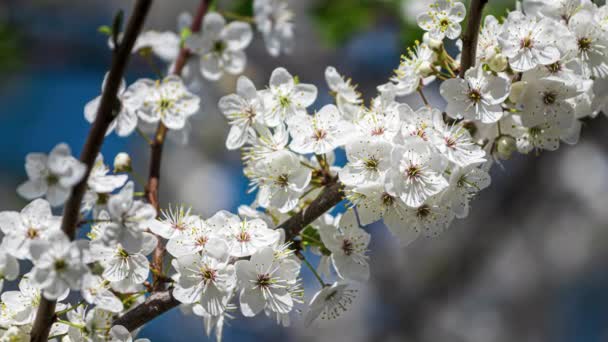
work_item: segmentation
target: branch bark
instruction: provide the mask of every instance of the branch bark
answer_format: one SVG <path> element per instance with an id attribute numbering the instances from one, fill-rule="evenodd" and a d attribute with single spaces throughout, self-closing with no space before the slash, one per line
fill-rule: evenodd
<path id="1" fill-rule="evenodd" d="M 343 185 L 334 177 L 333 181 L 326 186 L 318 197 L 304 209 L 287 220 L 277 227 L 285 229 L 286 241 L 292 240 L 300 231 L 302 229 L 314 221 L 344 199 Z"/>
<path id="2" fill-rule="evenodd" d="M 146 195 L 148 200 L 156 209 L 159 213 L 160 206 L 158 197 L 162 156 L 164 143 L 168 129 L 162 122 L 159 122 L 154 138 L 151 144 L 151 156 L 149 168 L 149 175 L 146 187 Z M 163 282 L 158 278 L 162 277 L 163 269 L 163 261 L 166 251 L 165 243 L 161 237 L 157 236 L 158 242 L 153 254 L 151 266 L 153 270 L 153 287 L 154 291 L 160 291 L 163 287 Z M 201 28 L 203 18 L 207 11 L 212 0 L 201 0 L 195 16 L 191 25 L 191 32 L 198 32 Z M 172 73 L 179 76 L 191 54 L 189 50 L 184 45 L 181 49 L 174 66 Z"/>
<path id="3" fill-rule="evenodd" d="M 463 42 L 459 76 L 464 78 L 464 75 L 467 70 L 475 65 L 477 45 L 481 23 L 483 10 L 488 0 L 471 0 L 471 2 L 468 11 L 468 18 L 466 30 L 462 38 Z"/>
<path id="4" fill-rule="evenodd" d="M 181 303 L 175 299 L 172 294 L 172 290 L 166 290 L 153 293 L 141 304 L 126 313 L 121 317 L 114 321 L 112 325 L 121 325 L 130 331 L 132 331 L 140 327 L 166 312 L 178 306 Z"/>
<path id="5" fill-rule="evenodd" d="M 114 117 L 114 112 L 119 105 L 117 98 L 117 93 L 134 44 L 140 32 L 152 2 L 152 0 L 138 0 L 136 3 L 122 40 L 119 46 L 115 48 L 110 71 L 101 96 L 96 118 L 91 127 L 79 159 L 86 165 L 86 172 L 81 181 L 73 188 L 70 196 L 65 204 L 61 228 L 72 241 L 75 236 L 76 228 L 79 221 L 81 204 L 87 185 L 87 181 L 92 167 L 103 143 L 106 132 Z M 42 298 L 38 308 L 31 334 L 31 342 L 38 342 L 47 341 L 51 326 L 55 320 L 55 310 L 56 302 Z"/>

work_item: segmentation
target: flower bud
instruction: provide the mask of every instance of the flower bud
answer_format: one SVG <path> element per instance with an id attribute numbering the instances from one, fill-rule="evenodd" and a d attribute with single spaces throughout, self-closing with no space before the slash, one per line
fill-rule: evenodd
<path id="1" fill-rule="evenodd" d="M 505 160 L 509 159 L 516 150 L 517 149 L 515 140 L 512 136 L 506 135 L 502 135 L 495 141 L 495 150 L 497 155 L 500 159 Z"/>
<path id="2" fill-rule="evenodd" d="M 115 158 L 114 159 L 114 171 L 115 173 L 120 172 L 128 172 L 132 171 L 131 160 L 130 156 L 126 153 L 124 152 L 120 152 L 122 153 L 117 154 Z"/>
<path id="3" fill-rule="evenodd" d="M 511 87 L 511 91 L 509 96 L 509 100 L 514 103 L 519 103 L 520 98 L 524 89 L 527 84 L 525 81 L 520 81 L 513 83 Z"/>
<path id="4" fill-rule="evenodd" d="M 492 71 L 496 72 L 500 72 L 504 71 L 507 67 L 508 65 L 508 61 L 506 57 L 500 53 L 498 53 L 493 55 L 490 59 L 488 59 L 487 63 Z"/>
<path id="5" fill-rule="evenodd" d="M 442 49 L 443 45 L 443 40 L 433 38 L 429 36 L 428 40 L 426 42 L 431 49 L 435 51 L 439 51 Z"/>
<path id="6" fill-rule="evenodd" d="M 433 68 L 432 64 L 427 61 L 423 61 L 419 67 L 419 70 L 424 77 L 425 77 L 429 76 L 435 72 L 434 68 Z"/>

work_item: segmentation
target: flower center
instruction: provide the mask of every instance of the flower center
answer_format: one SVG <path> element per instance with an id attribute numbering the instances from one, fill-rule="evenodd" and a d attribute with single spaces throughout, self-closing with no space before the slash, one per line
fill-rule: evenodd
<path id="1" fill-rule="evenodd" d="M 444 32 L 449 28 L 450 22 L 447 18 L 442 18 L 439 23 L 441 31 Z"/>
<path id="2" fill-rule="evenodd" d="M 271 284 L 271 278 L 269 274 L 258 274 L 257 279 L 256 285 L 262 288 L 266 288 L 270 286 Z"/>
<path id="3" fill-rule="evenodd" d="M 281 174 L 283 175 L 279 175 L 275 181 L 275 184 L 281 187 L 288 187 L 289 177 L 287 174 Z"/>
<path id="4" fill-rule="evenodd" d="M 385 130 L 385 128 L 383 127 L 377 127 L 373 129 L 372 128 L 371 135 L 374 136 L 379 136 L 384 134 Z"/>
<path id="5" fill-rule="evenodd" d="M 364 163 L 365 169 L 367 169 L 369 171 L 377 171 L 379 165 L 379 161 L 374 157 L 373 156 L 369 158 L 365 160 L 364 159 Z"/>
<path id="6" fill-rule="evenodd" d="M 471 89 L 469 92 L 468 97 L 472 102 L 476 104 L 480 102 L 482 98 L 482 96 L 479 90 L 475 89 Z"/>
<path id="7" fill-rule="evenodd" d="M 350 255 L 354 252 L 354 245 L 352 241 L 348 239 L 344 239 L 342 243 L 342 247 L 341 247 L 345 255 L 349 256 Z"/>
<path id="8" fill-rule="evenodd" d="M 26 234 L 27 238 L 32 240 L 35 239 L 39 238 L 39 231 L 35 228 L 31 227 L 27 230 Z"/>
<path id="9" fill-rule="evenodd" d="M 251 239 L 251 237 L 249 233 L 245 231 L 242 231 L 236 235 L 236 238 L 238 242 L 249 242 Z"/>
<path id="10" fill-rule="evenodd" d="M 450 136 L 444 138 L 446 146 L 453 149 L 456 145 L 456 139 Z"/>
<path id="11" fill-rule="evenodd" d="M 562 70 L 562 66 L 560 62 L 558 60 L 556 63 L 550 64 L 546 66 L 547 70 L 552 74 L 555 74 L 561 71 Z"/>
<path id="12" fill-rule="evenodd" d="M 201 271 L 201 275 L 205 284 L 215 281 L 217 276 L 217 271 L 213 269 L 209 268 L 202 268 Z"/>
<path id="13" fill-rule="evenodd" d="M 389 194 L 385 192 L 384 192 L 381 197 L 381 198 L 383 205 L 388 207 L 393 206 L 395 198 Z"/>
<path id="14" fill-rule="evenodd" d="M 314 134 L 313 138 L 317 141 L 319 141 L 324 139 L 327 137 L 327 133 L 325 130 L 321 129 L 316 129 L 314 133 Z"/>
<path id="15" fill-rule="evenodd" d="M 421 168 L 415 165 L 410 165 L 406 170 L 406 174 L 408 178 L 413 179 L 417 178 L 420 176 Z"/>
<path id="16" fill-rule="evenodd" d="M 425 204 L 416 209 L 416 215 L 420 220 L 429 216 L 431 212 L 431 208 L 427 205 Z"/>
<path id="17" fill-rule="evenodd" d="M 173 104 L 172 101 L 163 98 L 163 99 L 160 100 L 158 105 L 159 105 L 160 110 L 163 112 L 171 108 Z"/>
<path id="18" fill-rule="evenodd" d="M 57 259 L 59 260 L 55 260 L 54 265 L 53 264 L 55 271 L 59 272 L 64 271 L 67 267 L 67 263 L 62 259 Z"/>
<path id="19" fill-rule="evenodd" d="M 127 259 L 129 257 L 129 253 L 125 250 L 122 248 L 121 247 L 118 251 L 118 256 L 123 259 Z"/>
<path id="20" fill-rule="evenodd" d="M 584 37 L 579 39 L 578 40 L 578 47 L 580 51 L 586 51 L 590 50 L 592 44 L 592 40 L 590 38 Z"/>
<path id="21" fill-rule="evenodd" d="M 57 175 L 50 174 L 46 176 L 46 181 L 48 185 L 56 185 L 59 181 L 59 177 L 55 176 Z"/>
<path id="22" fill-rule="evenodd" d="M 555 103 L 556 101 L 556 94 L 551 92 L 547 92 L 543 94 L 543 101 L 545 105 L 551 105 Z"/>
<path id="23" fill-rule="evenodd" d="M 214 52 L 222 54 L 221 53 L 225 50 L 226 46 L 226 45 L 223 41 L 219 40 L 221 41 L 217 41 L 214 43 L 213 50 Z"/>
<path id="24" fill-rule="evenodd" d="M 280 96 L 279 98 L 279 102 L 280 106 L 284 108 L 288 107 L 291 103 L 291 101 L 289 97 L 285 96 Z"/>
<path id="25" fill-rule="evenodd" d="M 195 245 L 201 247 L 205 246 L 208 241 L 208 238 L 205 236 L 201 236 L 203 237 L 198 237 L 195 242 Z"/>
<path id="26" fill-rule="evenodd" d="M 523 48 L 528 49 L 533 47 L 534 45 L 532 40 L 531 37 L 527 36 L 526 37 L 522 39 L 520 43 L 520 47 Z"/>

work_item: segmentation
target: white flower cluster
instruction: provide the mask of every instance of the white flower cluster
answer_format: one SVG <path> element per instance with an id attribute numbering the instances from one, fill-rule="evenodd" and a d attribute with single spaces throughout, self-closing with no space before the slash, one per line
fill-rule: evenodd
<path id="1" fill-rule="evenodd" d="M 182 205 L 157 211 L 128 178 L 132 170 L 130 157 L 123 152 L 115 157 L 113 174 L 100 154 L 87 177 L 76 241 L 69 238 L 61 228 L 62 218 L 54 215 L 51 207 L 62 206 L 87 173 L 86 166 L 71 155 L 68 145 L 60 144 L 47 155 L 33 152 L 26 157 L 27 180 L 17 192 L 31 202 L 20 211 L 0 211 L 0 293 L 4 281 L 13 281 L 20 276 L 20 261 L 29 261 L 34 266 L 22 275 L 18 290 L 0 294 L 0 341 L 27 341 L 41 298 L 58 302 L 51 337 L 63 341 L 133 341 L 130 332 L 112 322 L 140 303 L 161 281 L 186 310 L 204 318 L 207 335 L 214 329 L 219 340 L 225 320 L 231 318 L 237 296 L 241 315 L 252 318 L 262 312 L 286 326 L 305 299 L 299 271 L 305 263 L 322 287 L 309 300 L 304 322 L 311 325 L 316 319 L 333 320 L 349 309 L 356 296 L 356 286 L 370 278 L 369 247 L 371 236 L 362 228 L 381 219 L 404 246 L 421 236 L 436 237 L 455 219 L 468 216 L 471 199 L 490 184 L 489 169 L 497 159 L 505 159 L 514 153 L 557 149 L 560 141 L 570 144 L 577 142 L 583 120 L 605 110 L 608 87 L 608 6 L 598 7 L 587 0 L 523 1 L 521 9 L 500 20 L 487 15 L 478 42 L 476 59 L 467 71 L 446 51 L 445 39 L 458 40 L 465 15 L 464 4 L 450 0 L 437 0 L 416 19 L 426 33 L 422 42 L 407 51 L 394 75 L 367 105 L 351 80 L 329 66 L 324 73 L 335 102 L 310 113 L 318 94 L 315 85 L 303 83 L 283 68 L 273 70 L 268 86 L 260 90 L 245 75 L 238 78 L 235 93 L 222 97 L 218 106 L 231 125 L 225 147 L 243 152 L 244 171 L 257 195 L 253 206 L 240 206 L 238 215 L 223 211 L 204 219 Z M 188 60 L 185 69 L 199 69 L 205 78 L 216 81 L 225 73 L 243 73 L 246 61 L 244 51 L 254 36 L 246 21 L 226 21 L 217 11 L 204 16 L 201 33 L 143 32 L 134 51 L 151 51 L 174 66 L 181 46 L 195 57 Z M 171 75 L 158 80 L 144 79 L 120 87 L 110 131 L 124 137 L 148 124 L 162 124 L 171 131 L 186 131 L 189 117 L 199 111 L 200 99 L 179 76 Z M 254 22 L 264 38 L 269 53 L 274 56 L 292 49 L 293 33 L 292 14 L 281 0 L 253 0 Z M 309 205 L 337 185 L 349 204 L 346 212 L 333 215 L 328 212 L 303 227 L 278 228 L 281 222 L 307 211 Z M 443 111 L 426 101 L 425 86 L 440 80 L 439 92 L 447 103 Z M 425 105 L 413 110 L 398 97 L 418 92 Z M 101 96 L 85 105 L 85 118 L 93 123 L 100 105 Z M 165 245 L 173 267 L 163 270 L 156 259 Z M 306 250 L 321 256 L 316 269 L 306 258 Z M 83 301 L 70 305 L 65 298 L 76 290 Z M 343 148 L 347 162 L 336 166 L 335 152 Z M 181 17 L 180 30 L 192 19 Z"/>

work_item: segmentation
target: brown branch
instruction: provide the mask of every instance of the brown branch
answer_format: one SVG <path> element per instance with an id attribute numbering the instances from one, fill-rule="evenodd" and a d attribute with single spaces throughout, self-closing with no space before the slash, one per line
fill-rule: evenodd
<path id="1" fill-rule="evenodd" d="M 172 295 L 171 290 L 166 290 L 164 291 L 154 292 L 141 304 L 126 313 L 121 317 L 117 319 L 113 322 L 113 325 L 121 325 L 130 331 L 134 330 L 153 320 L 153 319 L 174 308 L 181 304 Z"/>
<path id="2" fill-rule="evenodd" d="M 278 228 L 282 228 L 285 230 L 286 240 L 287 241 L 293 240 L 294 237 L 298 235 L 301 230 L 342 201 L 344 197 L 343 186 L 335 177 L 333 181 L 326 186 L 318 197 L 305 208 L 279 225 Z"/>
<path id="3" fill-rule="evenodd" d="M 133 12 L 121 43 L 114 51 L 111 68 L 101 96 L 96 118 L 91 127 L 79 160 L 86 165 L 86 172 L 81 181 L 73 188 L 70 196 L 65 204 L 61 228 L 72 241 L 75 236 L 76 228 L 79 221 L 81 203 L 87 186 L 87 182 L 91 169 L 100 150 L 107 130 L 114 117 L 114 113 L 120 105 L 117 99 L 117 93 L 135 41 L 140 32 L 152 2 L 152 0 L 137 0 Z M 50 301 L 42 297 L 31 332 L 31 342 L 44 342 L 48 340 L 48 336 L 51 326 L 55 319 L 55 301 Z"/>
<path id="4" fill-rule="evenodd" d="M 483 9 L 488 0 L 471 0 L 468 11 L 468 18 L 466 30 L 462 39 L 463 42 L 459 76 L 464 78 L 464 75 L 467 70 L 475 65 L 477 45 L 478 43 L 478 39 L 481 23 Z"/>
<path id="5" fill-rule="evenodd" d="M 151 144 L 151 157 L 150 161 L 148 182 L 146 186 L 146 195 L 148 200 L 156 209 L 158 213 L 160 208 L 158 197 L 162 156 L 164 143 L 168 129 L 161 121 L 157 128 L 154 139 Z M 163 283 L 159 278 L 163 273 L 163 261 L 166 251 L 165 243 L 161 237 L 157 236 L 158 242 L 152 257 L 151 267 L 154 271 L 153 276 L 153 287 L 154 291 L 159 291 L 163 289 Z M 207 11 L 212 0 L 201 0 L 200 4 L 191 26 L 191 31 L 196 32 L 200 31 L 203 18 Z M 187 61 L 191 54 L 187 48 L 183 45 L 176 60 L 173 71 L 173 75 L 180 75 Z"/>

